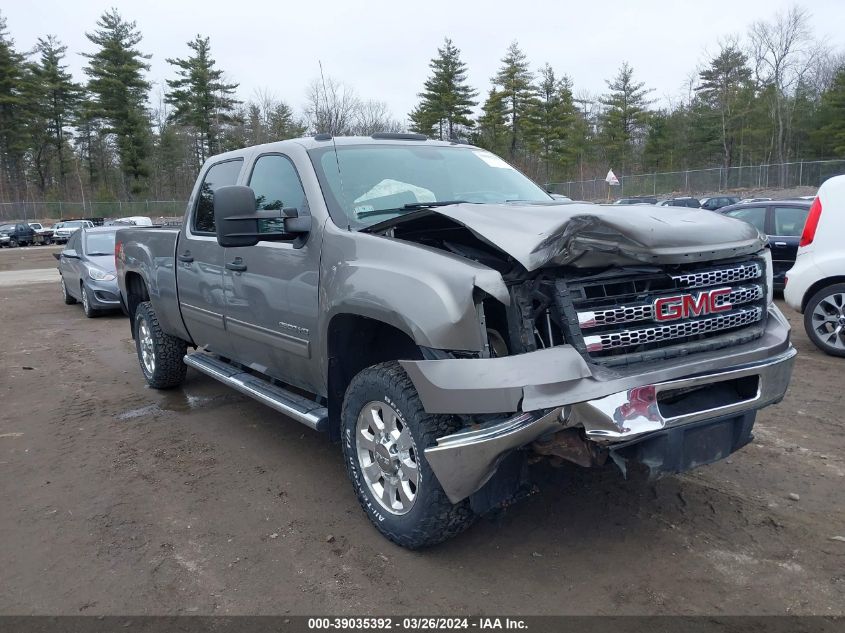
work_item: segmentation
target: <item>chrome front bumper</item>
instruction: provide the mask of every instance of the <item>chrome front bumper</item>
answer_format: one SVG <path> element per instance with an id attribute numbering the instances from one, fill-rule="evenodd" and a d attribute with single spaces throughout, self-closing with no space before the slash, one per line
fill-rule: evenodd
<path id="1" fill-rule="evenodd" d="M 582 428 L 588 439 L 609 445 L 619 442 L 631 442 L 661 430 L 716 418 L 747 413 L 781 401 L 786 391 L 797 351 L 790 346 L 784 352 L 763 361 L 684 378 L 640 386 L 591 400 L 544 410 L 519 413 L 504 421 L 438 438 L 437 444 L 426 449 L 424 454 L 450 500 L 456 503 L 477 491 L 494 475 L 501 460 L 512 450 L 526 445 L 543 435 L 568 428 Z M 684 394 L 694 394 L 685 405 Z"/>

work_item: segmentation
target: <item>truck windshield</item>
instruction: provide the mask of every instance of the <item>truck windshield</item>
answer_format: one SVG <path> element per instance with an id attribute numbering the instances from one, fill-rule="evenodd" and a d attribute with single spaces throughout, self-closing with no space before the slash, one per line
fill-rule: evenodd
<path id="1" fill-rule="evenodd" d="M 548 202 L 552 199 L 546 192 L 494 154 L 477 148 L 427 145 L 363 145 L 337 147 L 337 159 L 331 146 L 309 151 L 321 183 L 334 221 L 340 225 L 358 229 L 428 206 L 442 206 L 463 202 L 473 203 Z"/>

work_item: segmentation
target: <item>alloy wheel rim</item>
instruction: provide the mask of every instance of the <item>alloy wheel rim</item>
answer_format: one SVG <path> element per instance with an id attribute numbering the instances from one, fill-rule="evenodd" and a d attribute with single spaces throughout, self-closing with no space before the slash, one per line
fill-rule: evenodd
<path id="1" fill-rule="evenodd" d="M 821 341 L 827 346 L 836 350 L 845 350 L 845 293 L 840 292 L 824 297 L 815 307 L 811 316 L 812 328 Z"/>
<path id="2" fill-rule="evenodd" d="M 392 514 L 403 515 L 411 510 L 417 498 L 419 482 L 419 466 L 416 446 L 408 426 L 393 407 L 383 402 L 371 401 L 364 405 L 357 419 L 355 439 L 358 460 L 364 480 L 373 496 L 381 507 Z"/>
<path id="3" fill-rule="evenodd" d="M 87 312 L 89 311 L 89 304 L 87 292 L 83 285 L 81 295 L 82 293 L 82 301 L 84 310 Z"/>
<path id="4" fill-rule="evenodd" d="M 142 320 L 139 326 L 139 339 L 142 364 L 149 375 L 153 374 L 155 370 L 155 356 L 151 332 L 145 320 Z"/>

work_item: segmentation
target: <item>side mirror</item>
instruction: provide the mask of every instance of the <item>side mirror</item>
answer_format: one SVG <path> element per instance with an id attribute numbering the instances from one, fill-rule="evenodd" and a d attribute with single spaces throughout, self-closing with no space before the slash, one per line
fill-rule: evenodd
<path id="1" fill-rule="evenodd" d="M 79 255 L 76 250 L 72 249 L 66 249 L 61 252 L 61 256 L 68 259 L 79 259 Z"/>
<path id="2" fill-rule="evenodd" d="M 254 192 L 249 186 L 225 186 L 217 189 L 213 195 L 213 206 L 217 239 L 219 245 L 227 248 L 252 246 L 261 241 L 271 241 L 290 240 L 292 235 L 299 235 L 303 237 L 311 231 L 311 219 L 309 215 L 300 216 L 299 211 L 294 208 L 256 211 L 256 200 Z M 260 220 L 273 221 L 284 230 L 279 232 L 259 232 L 259 224 Z M 293 246 L 302 246 L 304 239 L 297 238 Z"/>

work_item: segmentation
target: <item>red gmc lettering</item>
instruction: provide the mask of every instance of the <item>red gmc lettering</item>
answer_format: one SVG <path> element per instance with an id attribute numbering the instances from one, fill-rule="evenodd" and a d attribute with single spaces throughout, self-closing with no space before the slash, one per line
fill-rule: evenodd
<path id="1" fill-rule="evenodd" d="M 667 321 L 727 311 L 733 307 L 727 300 L 717 305 L 717 299 L 728 296 L 731 292 L 731 288 L 722 288 L 714 290 L 702 292 L 695 296 L 691 294 L 660 298 L 654 301 L 654 318 L 658 321 Z"/>

